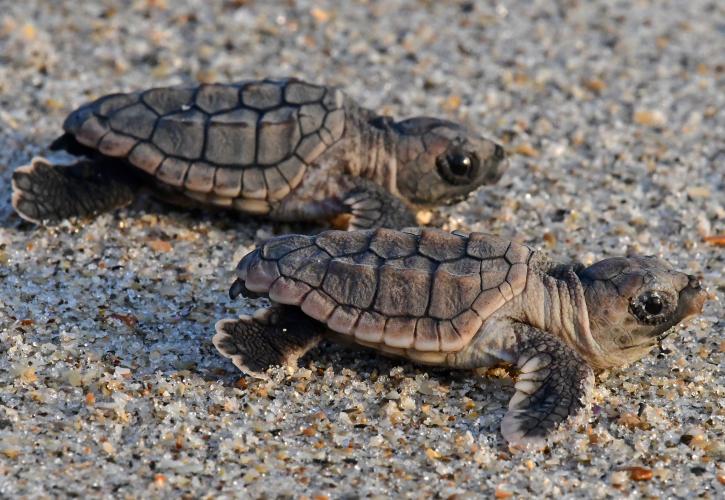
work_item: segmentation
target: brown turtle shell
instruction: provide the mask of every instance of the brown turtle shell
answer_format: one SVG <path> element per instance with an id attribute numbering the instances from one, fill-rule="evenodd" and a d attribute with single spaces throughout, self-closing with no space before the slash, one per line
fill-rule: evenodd
<path id="1" fill-rule="evenodd" d="M 289 235 L 270 240 L 241 260 L 237 272 L 249 291 L 267 295 L 274 302 L 298 306 L 309 316 L 325 324 L 335 332 L 353 337 L 358 343 L 427 352 L 455 352 L 466 346 L 487 318 L 525 289 L 528 275 L 528 263 L 533 253 L 528 247 L 482 233 L 452 234 L 434 229 L 413 229 L 400 231 L 379 229 L 355 232 L 328 231 L 315 236 Z"/>
<path id="2" fill-rule="evenodd" d="M 83 106 L 69 115 L 63 127 L 83 145 L 96 149 L 104 155 L 125 159 L 133 166 L 155 177 L 159 183 L 178 189 L 195 199 L 252 212 L 266 212 L 269 202 L 279 201 L 300 184 L 308 166 L 343 136 L 345 127 L 344 94 L 338 89 L 319 86 L 290 79 L 280 80 L 247 81 L 230 84 L 206 84 L 195 87 L 178 87 L 156 88 L 139 92 L 109 95 Z"/>

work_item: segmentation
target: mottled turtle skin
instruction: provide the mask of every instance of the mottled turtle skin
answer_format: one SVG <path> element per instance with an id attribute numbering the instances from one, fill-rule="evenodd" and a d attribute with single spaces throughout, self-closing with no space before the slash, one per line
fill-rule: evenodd
<path id="1" fill-rule="evenodd" d="M 86 157 L 74 166 L 54 166 L 41 157 L 15 171 L 13 178 L 13 204 L 17 212 L 29 221 L 51 223 L 73 216 L 88 216 L 131 203 L 140 187 L 150 187 L 160 198 L 176 204 L 218 207 L 289 221 L 332 219 L 348 214 L 350 228 L 399 227 L 416 223 L 409 206 L 456 202 L 482 184 L 496 183 L 506 166 L 504 148 L 449 121 L 422 117 L 396 122 L 359 106 L 340 89 L 316 85 L 293 79 L 267 80 L 225 84 L 206 84 L 195 87 L 168 87 L 105 96 L 70 113 L 64 124 L 65 134 L 50 147 Z"/>
<path id="2" fill-rule="evenodd" d="M 546 256 L 530 247 L 487 234 L 447 233 L 439 230 L 414 228 L 401 231 L 382 229 L 348 232 L 330 231 L 314 236 L 286 235 L 266 242 L 240 260 L 230 296 L 267 296 L 273 305 L 250 316 L 218 321 L 213 341 L 218 350 L 244 372 L 261 377 L 270 365 L 291 365 L 323 337 L 354 343 L 425 364 L 468 369 L 510 364 L 519 372 L 508 411 L 502 423 L 502 435 L 513 447 L 540 446 L 562 421 L 584 413 L 591 396 L 593 370 L 626 365 L 646 355 L 676 323 L 701 312 L 707 295 L 696 278 L 674 270 L 665 262 L 655 257 L 609 258 L 586 268 L 578 264 L 565 265 L 549 261 Z"/>

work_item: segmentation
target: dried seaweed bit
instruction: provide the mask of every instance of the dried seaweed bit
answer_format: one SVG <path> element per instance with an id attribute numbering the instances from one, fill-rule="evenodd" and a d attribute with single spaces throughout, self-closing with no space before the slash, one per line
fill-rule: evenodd
<path id="1" fill-rule="evenodd" d="M 706 236 L 702 239 L 707 243 L 716 246 L 725 246 L 725 235 L 714 235 L 712 236 Z"/>

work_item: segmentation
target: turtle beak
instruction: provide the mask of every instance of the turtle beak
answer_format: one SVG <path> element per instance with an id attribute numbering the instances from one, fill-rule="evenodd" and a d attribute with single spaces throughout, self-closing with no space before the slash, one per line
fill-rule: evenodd
<path id="1" fill-rule="evenodd" d="M 688 283 L 679 293 L 678 304 L 677 310 L 673 316 L 672 321 L 666 325 L 666 329 L 657 336 L 657 341 L 661 343 L 666 338 L 675 330 L 672 327 L 702 313 L 705 303 L 710 297 L 708 293 L 702 286 L 699 278 L 691 275 L 687 275 Z"/>
<path id="2" fill-rule="evenodd" d="M 683 306 L 683 319 L 700 314 L 708 299 L 709 295 L 702 285 L 697 277 L 688 274 L 689 281 L 684 289 L 680 293 L 680 302 Z"/>
<path id="3" fill-rule="evenodd" d="M 490 164 L 486 178 L 486 184 L 493 184 L 497 183 L 508 169 L 509 163 L 505 149 L 496 143 L 493 157 L 489 160 Z"/>
<path id="4" fill-rule="evenodd" d="M 696 276 L 688 275 L 688 285 L 680 291 L 679 302 L 681 311 L 680 316 L 683 320 L 701 314 L 705 303 L 710 296 L 702 286 L 700 281 Z"/>

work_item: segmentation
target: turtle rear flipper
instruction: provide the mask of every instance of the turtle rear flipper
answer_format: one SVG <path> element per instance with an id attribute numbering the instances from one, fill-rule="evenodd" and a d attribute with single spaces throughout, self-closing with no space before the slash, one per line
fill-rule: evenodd
<path id="1" fill-rule="evenodd" d="M 322 337 L 323 327 L 296 308 L 278 305 L 271 308 L 258 309 L 253 316 L 242 315 L 237 319 L 224 319 L 217 322 L 215 327 L 216 333 L 212 340 L 218 351 L 224 356 L 229 358 L 244 373 L 259 378 L 267 378 L 264 372 L 269 368 L 275 366 L 287 366 L 296 367 L 297 360 L 318 343 Z"/>
<path id="2" fill-rule="evenodd" d="M 30 164 L 22 166 L 15 170 L 12 177 L 12 205 L 20 217 L 34 223 L 54 224 L 70 217 L 86 217 L 128 205 L 135 199 L 135 185 L 132 180 L 118 174 L 114 165 L 104 164 L 104 160 L 83 160 L 71 165 L 54 165 L 44 158 L 35 156 Z"/>

